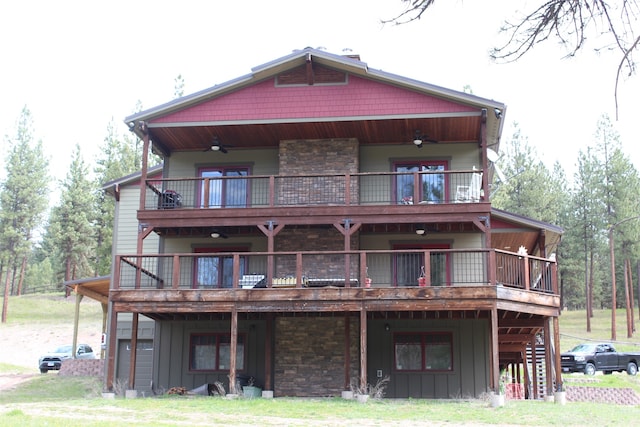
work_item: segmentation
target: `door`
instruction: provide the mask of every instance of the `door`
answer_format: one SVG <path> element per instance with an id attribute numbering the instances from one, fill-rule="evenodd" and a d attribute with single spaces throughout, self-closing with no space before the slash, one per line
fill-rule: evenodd
<path id="1" fill-rule="evenodd" d="M 135 389 L 141 392 L 152 394 L 153 354 L 153 340 L 137 340 L 135 379 Z M 119 340 L 118 345 L 118 351 L 116 375 L 116 384 L 123 387 L 128 386 L 128 382 L 130 370 L 131 344 L 131 340 Z"/>

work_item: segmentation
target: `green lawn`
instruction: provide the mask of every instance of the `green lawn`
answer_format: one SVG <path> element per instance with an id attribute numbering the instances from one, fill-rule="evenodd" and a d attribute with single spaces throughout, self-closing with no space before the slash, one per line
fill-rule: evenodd
<path id="1" fill-rule="evenodd" d="M 376 426 L 393 425 L 431 426 L 471 424 L 476 425 L 569 426 L 600 425 L 633 425 L 637 420 L 638 408 L 634 407 L 587 403 L 570 403 L 563 405 L 538 401 L 508 401 L 505 407 L 492 408 L 486 399 L 462 400 L 436 400 L 396 399 L 370 400 L 366 404 L 335 398 L 317 399 L 287 398 L 265 399 L 226 399 L 219 397 L 169 396 L 141 399 L 105 399 L 100 397 L 100 384 L 92 378 L 49 376 L 39 376 L 12 392 L 0 392 L 0 426 L 64 426 L 73 425 L 96 426 L 127 425 L 152 426 L 199 425 L 327 426 L 352 425 Z"/>

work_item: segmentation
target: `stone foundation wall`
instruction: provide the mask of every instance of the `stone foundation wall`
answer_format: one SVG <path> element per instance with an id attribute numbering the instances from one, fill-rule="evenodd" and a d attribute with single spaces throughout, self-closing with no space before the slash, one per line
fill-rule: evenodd
<path id="1" fill-rule="evenodd" d="M 104 360 L 100 359 L 70 359 L 63 361 L 59 374 L 63 376 L 94 376 L 99 377 L 103 375 L 104 371 Z"/>
<path id="2" fill-rule="evenodd" d="M 345 355 L 345 317 L 304 317 L 284 317 L 276 319 L 276 341 L 275 345 L 278 350 L 275 355 L 274 394 L 277 397 L 287 396 L 306 397 L 340 396 L 345 387 L 344 359 Z M 356 319 L 350 318 L 350 371 L 351 379 L 357 379 L 359 375 L 359 342 L 358 331 L 359 323 Z"/>
<path id="3" fill-rule="evenodd" d="M 592 402 L 631 405 L 640 405 L 640 397 L 632 388 L 618 388 L 596 387 L 572 386 L 565 386 L 567 402 Z"/>

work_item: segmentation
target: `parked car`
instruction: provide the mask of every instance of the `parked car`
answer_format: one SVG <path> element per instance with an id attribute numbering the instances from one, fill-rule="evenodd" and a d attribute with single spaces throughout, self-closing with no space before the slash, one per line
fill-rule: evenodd
<path id="1" fill-rule="evenodd" d="M 625 371 L 630 375 L 636 375 L 638 370 L 638 364 L 640 360 L 640 353 L 621 353 L 617 352 L 613 345 L 608 343 L 588 343 L 578 345 L 570 351 L 561 354 L 561 366 L 563 372 L 583 372 L 587 375 L 593 375 L 598 371 L 602 371 L 606 374 L 610 374 L 615 371 L 620 372 Z"/>
<path id="2" fill-rule="evenodd" d="M 51 370 L 60 370 L 63 360 L 72 358 L 72 345 L 64 345 L 58 347 L 42 356 L 39 359 L 39 366 L 40 372 L 44 374 Z M 91 347 L 86 344 L 78 344 L 76 351 L 76 358 L 81 359 L 95 359 L 96 357 Z"/>

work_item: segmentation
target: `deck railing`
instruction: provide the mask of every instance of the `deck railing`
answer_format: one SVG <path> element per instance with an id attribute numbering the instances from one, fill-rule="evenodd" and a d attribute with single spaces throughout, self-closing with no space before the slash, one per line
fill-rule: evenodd
<path id="1" fill-rule="evenodd" d="M 114 289 L 234 289 L 337 287 L 393 287 L 498 285 L 557 295 L 556 264 L 553 260 L 495 250 L 444 250 L 368 251 L 227 253 L 193 254 L 117 255 Z"/>
<path id="2" fill-rule="evenodd" d="M 455 203 L 476 202 L 483 200 L 482 171 L 444 171 L 398 172 L 290 176 L 272 175 L 225 176 L 213 178 L 152 179 L 146 181 L 146 209 L 203 208 L 227 208 L 338 205 L 373 205 Z"/>

